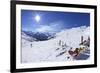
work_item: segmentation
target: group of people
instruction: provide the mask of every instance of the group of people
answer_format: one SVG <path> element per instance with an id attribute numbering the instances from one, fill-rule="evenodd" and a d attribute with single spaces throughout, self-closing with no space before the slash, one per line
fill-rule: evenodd
<path id="1" fill-rule="evenodd" d="M 71 51 L 72 47 L 68 52 L 71 56 L 76 57 L 83 51 L 85 50 L 85 47 L 79 47 L 81 48 L 76 48 L 73 52 L 72 49 Z"/>
<path id="2" fill-rule="evenodd" d="M 83 40 L 83 36 L 81 36 L 81 43 L 78 45 L 82 46 L 81 45 L 84 47 L 75 48 L 75 50 L 73 52 L 72 49 L 73 49 L 72 46 L 68 52 L 71 56 L 76 57 L 81 53 L 87 49 L 89 46 L 90 48 L 90 38 L 89 36 L 87 40 Z"/>

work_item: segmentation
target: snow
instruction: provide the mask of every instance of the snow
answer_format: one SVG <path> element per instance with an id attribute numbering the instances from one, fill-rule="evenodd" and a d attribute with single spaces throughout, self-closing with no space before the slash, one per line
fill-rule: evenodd
<path id="1" fill-rule="evenodd" d="M 89 58 L 90 54 L 89 51 L 91 50 L 88 50 L 88 52 L 86 51 L 80 54 L 82 55 L 77 58 L 76 59 L 71 56 L 68 52 L 68 50 L 72 47 L 73 49 L 71 50 L 76 50 L 74 49 L 80 47 L 79 43 L 81 42 L 81 36 L 83 36 L 85 40 L 86 39 L 90 36 L 90 27 L 83 26 L 79 27 L 78 27 L 64 30 L 58 33 L 56 33 L 55 37 L 56 35 L 56 37 L 49 40 L 41 41 L 35 41 L 35 40 L 32 42 L 29 41 L 25 39 L 23 39 L 23 37 L 28 39 L 32 38 L 31 39 L 33 38 L 25 35 L 27 34 L 22 34 L 22 51 L 21 49 L 22 58 L 21 56 L 22 60 L 21 62 L 23 63 L 38 62 L 49 62 L 53 61 L 57 62 L 62 61 L 69 61 L 78 60 L 82 58 L 83 55 L 83 59 L 86 55 L 86 57 L 88 56 Z"/>

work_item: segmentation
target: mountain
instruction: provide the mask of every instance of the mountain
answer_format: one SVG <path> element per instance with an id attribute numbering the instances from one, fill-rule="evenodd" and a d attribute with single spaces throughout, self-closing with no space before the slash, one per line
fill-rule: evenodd
<path id="1" fill-rule="evenodd" d="M 26 40 L 31 40 L 29 39 L 31 38 L 33 42 L 34 41 L 43 41 L 48 40 L 55 37 L 54 35 L 56 34 L 47 32 L 44 33 L 38 32 L 26 31 L 22 31 L 22 36 L 24 36 L 25 39 L 25 37 L 30 37 L 30 38 L 26 38 L 28 39 Z M 26 35 L 27 35 L 28 36 L 26 36 Z M 23 37 L 22 37 L 22 38 L 23 38 Z"/>
<path id="2" fill-rule="evenodd" d="M 24 46 L 22 46 L 22 59 L 22 63 L 37 62 L 50 62 L 54 61 L 52 62 L 66 61 L 81 60 L 85 60 L 89 59 L 90 55 L 90 47 L 87 48 L 87 50 L 79 54 L 79 56 L 75 58 L 68 53 L 69 50 L 71 49 L 73 51 L 77 48 L 79 48 L 83 46 L 78 44 L 82 43 L 81 42 L 81 38 L 83 35 L 83 40 L 87 40 L 88 38 L 89 36 L 90 38 L 90 27 L 88 26 L 89 27 L 85 26 L 81 26 L 83 27 L 77 27 L 69 29 L 63 30 L 62 31 L 55 34 L 52 34 L 52 36 L 49 32 L 49 34 L 47 33 L 43 34 L 45 33 L 38 33 L 40 32 L 35 33 L 31 33 L 30 31 L 30 35 L 28 31 L 28 33 L 24 32 L 25 33 L 21 35 L 23 35 L 29 39 L 30 38 L 36 40 L 38 39 L 40 41 L 36 42 L 37 41 L 31 42 L 27 42 L 27 39 L 26 41 L 22 39 L 22 45 L 24 44 Z M 42 34 L 43 38 L 45 35 L 46 39 L 44 42 L 43 40 L 45 39 L 42 39 L 42 42 L 39 38 Z M 50 35 L 50 37 L 53 36 L 53 38 L 51 38 L 48 40 L 47 40 L 49 37 Z M 87 47 L 85 46 L 84 46 L 85 48 Z"/>
<path id="3" fill-rule="evenodd" d="M 23 31 L 22 30 L 21 35 L 22 40 L 26 40 L 32 42 L 38 40 L 34 38 L 33 38 L 30 33 L 30 35 L 27 34 L 27 32 Z"/>

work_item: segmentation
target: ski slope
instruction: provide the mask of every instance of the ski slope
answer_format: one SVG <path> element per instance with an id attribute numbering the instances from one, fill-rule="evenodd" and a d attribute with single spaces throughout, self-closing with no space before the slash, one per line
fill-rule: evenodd
<path id="1" fill-rule="evenodd" d="M 89 47 L 88 50 L 84 51 L 86 52 L 81 53 L 79 57 L 75 58 L 72 57 L 68 52 L 68 50 L 72 47 L 73 49 L 71 50 L 76 50 L 74 49 L 80 47 L 79 43 L 81 42 L 81 36 L 83 36 L 85 40 L 86 39 L 90 36 L 90 27 L 82 26 L 80 27 L 78 27 L 64 30 L 60 32 L 55 34 L 56 37 L 49 40 L 41 41 L 36 41 L 35 42 L 35 38 L 33 39 L 33 38 L 28 36 L 23 33 L 22 36 L 22 49 L 21 47 L 22 51 L 21 50 L 22 58 L 21 56 L 22 60 L 22 63 L 39 62 L 49 62 L 56 61 L 54 62 L 66 61 L 81 60 L 85 60 L 84 58 L 88 59 L 90 55 L 90 51 Z M 26 39 L 30 39 L 34 40 L 34 41 L 31 41 L 31 42 Z"/>

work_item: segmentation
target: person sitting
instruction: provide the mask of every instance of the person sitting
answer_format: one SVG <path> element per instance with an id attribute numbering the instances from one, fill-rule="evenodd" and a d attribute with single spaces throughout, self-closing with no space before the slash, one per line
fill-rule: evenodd
<path id="1" fill-rule="evenodd" d="M 72 47 L 68 52 L 71 56 L 76 57 L 85 49 L 83 48 L 79 47 L 81 48 L 76 48 L 73 52 L 72 49 L 71 51 Z"/>

